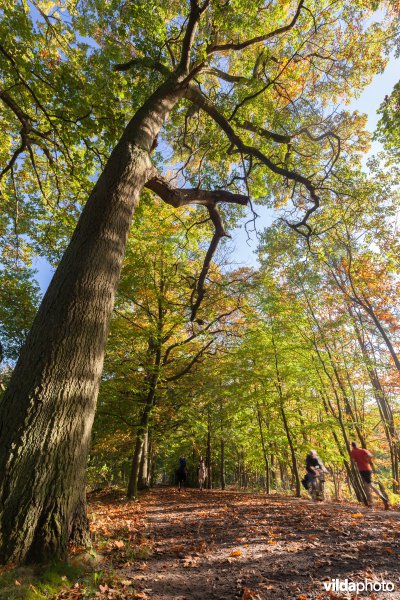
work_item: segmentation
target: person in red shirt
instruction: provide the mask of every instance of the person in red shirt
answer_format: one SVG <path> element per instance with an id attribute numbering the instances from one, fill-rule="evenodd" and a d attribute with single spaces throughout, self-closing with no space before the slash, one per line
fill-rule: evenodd
<path id="1" fill-rule="evenodd" d="M 362 448 L 358 448 L 356 442 L 352 442 L 351 458 L 357 466 L 363 483 L 367 498 L 368 505 L 372 507 L 372 498 L 371 491 L 374 491 L 381 499 L 384 503 L 385 510 L 388 510 L 389 506 L 387 498 L 372 484 L 372 454 L 367 450 Z"/>

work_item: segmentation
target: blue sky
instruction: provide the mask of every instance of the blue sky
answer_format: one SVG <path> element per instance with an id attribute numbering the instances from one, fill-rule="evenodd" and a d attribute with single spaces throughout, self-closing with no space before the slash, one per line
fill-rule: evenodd
<path id="1" fill-rule="evenodd" d="M 357 110 L 368 115 L 367 129 L 372 132 L 375 130 L 378 119 L 377 111 L 386 94 L 390 94 L 394 85 L 400 78 L 400 59 L 392 57 L 384 72 L 375 76 L 371 84 L 365 88 L 362 94 L 347 107 L 350 110 Z M 232 232 L 232 239 L 228 246 L 231 261 L 238 265 L 256 266 L 257 260 L 254 253 L 257 246 L 257 236 L 252 232 L 249 239 L 243 226 Z M 53 273 L 46 260 L 39 258 L 34 262 L 34 266 L 37 270 L 37 280 L 43 294 L 47 288 Z M 256 212 L 261 216 L 257 221 L 257 227 L 260 232 L 273 221 L 273 211 L 265 207 L 257 207 Z M 370 153 L 376 153 L 382 148 L 378 142 L 373 142 Z"/>

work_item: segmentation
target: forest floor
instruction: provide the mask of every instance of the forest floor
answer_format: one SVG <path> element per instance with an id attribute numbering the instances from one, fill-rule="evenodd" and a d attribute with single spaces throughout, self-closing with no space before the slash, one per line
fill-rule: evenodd
<path id="1" fill-rule="evenodd" d="M 159 487 L 143 495 L 132 522 L 130 518 L 131 505 L 122 498 L 98 498 L 92 504 L 94 526 L 99 536 L 111 536 L 114 541 L 109 547 L 114 566 L 126 588 L 124 597 L 160 600 L 199 600 L 268 599 L 290 600 L 356 598 L 354 592 L 325 591 L 323 584 L 337 578 L 357 582 L 391 581 L 395 587 L 394 592 L 366 593 L 358 596 L 385 600 L 400 598 L 399 562 L 400 550 L 400 513 L 349 505 L 322 503 L 282 496 L 188 489 L 180 493 L 176 489 Z M 129 555 L 129 540 L 135 544 L 137 556 Z"/>
<path id="2" fill-rule="evenodd" d="M 86 578 L 80 578 L 53 597 L 59 600 L 86 598 L 148 600 L 330 600 L 365 598 L 380 600 L 400 599 L 400 513 L 345 504 L 323 503 L 315 504 L 308 500 L 282 496 L 243 493 L 230 491 L 186 490 L 180 493 L 176 489 L 159 487 L 142 495 L 139 503 L 128 502 L 122 493 L 107 489 L 90 497 L 90 511 L 97 555 Z M 356 593 L 324 589 L 334 579 L 356 583 L 389 581 L 394 584 L 394 591 Z"/>

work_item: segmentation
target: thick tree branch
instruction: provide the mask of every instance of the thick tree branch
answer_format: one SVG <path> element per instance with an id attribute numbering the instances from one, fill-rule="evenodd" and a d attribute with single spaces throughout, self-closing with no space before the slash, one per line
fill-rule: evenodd
<path id="1" fill-rule="evenodd" d="M 215 228 L 215 232 L 212 238 L 204 260 L 203 266 L 198 279 L 196 287 L 193 290 L 191 301 L 192 306 L 191 311 L 191 321 L 194 321 L 197 313 L 205 294 L 205 280 L 210 268 L 213 257 L 217 249 L 219 242 L 222 237 L 229 237 L 224 228 L 222 221 L 221 216 L 216 207 L 207 206 L 210 216 Z"/>
<path id="2" fill-rule="evenodd" d="M 225 230 L 221 216 L 217 208 L 217 202 L 225 202 L 237 204 L 244 206 L 248 204 L 249 199 L 247 195 L 237 194 L 224 190 L 210 190 L 176 188 L 172 186 L 170 182 L 165 179 L 161 175 L 157 174 L 148 181 L 144 186 L 156 193 L 167 203 L 177 208 L 185 205 L 196 204 L 205 206 L 209 213 L 210 218 L 213 223 L 215 230 L 205 257 L 202 269 L 191 297 L 191 321 L 194 321 L 197 313 L 205 294 L 205 281 L 214 255 L 217 249 L 219 242 L 222 237 L 229 237 Z"/>
<path id="3" fill-rule="evenodd" d="M 338 145 L 338 151 L 340 151 L 340 146 L 341 140 L 340 136 L 333 131 L 329 130 L 319 135 L 313 135 L 307 127 L 300 128 L 299 130 L 291 134 L 279 134 L 253 124 L 247 120 L 241 122 L 235 119 L 234 121 L 237 126 L 248 131 L 255 133 L 261 137 L 267 138 L 279 143 L 290 143 L 295 138 L 304 134 L 313 142 L 318 142 L 328 138 L 334 138 Z"/>
<path id="4" fill-rule="evenodd" d="M 190 55 L 195 37 L 198 24 L 201 16 L 208 7 L 210 0 L 205 0 L 201 7 L 197 1 L 198 0 L 190 0 L 190 7 L 191 7 L 187 25 L 183 41 L 180 61 L 177 70 L 178 73 L 188 74 L 190 66 Z"/>
<path id="5" fill-rule="evenodd" d="M 213 75 L 230 83 L 251 83 L 256 81 L 256 77 L 250 78 L 238 75 L 229 74 L 215 67 L 211 67 L 209 68 L 203 68 L 202 73 L 206 74 Z"/>
<path id="6" fill-rule="evenodd" d="M 296 223 L 287 222 L 287 225 L 308 238 L 311 233 L 311 229 L 307 222 L 311 214 L 319 207 L 320 201 L 316 186 L 313 183 L 309 178 L 297 172 L 280 166 L 276 164 L 257 148 L 248 145 L 243 142 L 227 119 L 201 92 L 196 86 L 189 84 L 185 93 L 185 97 L 190 100 L 203 110 L 217 123 L 227 136 L 233 148 L 235 147 L 244 155 L 252 156 L 256 158 L 273 172 L 289 180 L 302 185 L 308 190 L 313 205 L 306 211 L 302 220 Z M 303 229 L 303 227 L 307 232 L 305 235 Z"/>
<path id="7" fill-rule="evenodd" d="M 193 84 L 189 83 L 184 86 L 185 88 L 184 97 L 206 112 L 220 127 L 224 132 L 231 143 L 232 148 L 236 148 L 244 155 L 255 157 L 263 164 L 267 166 L 271 171 L 287 179 L 304 186 L 310 194 L 311 204 L 300 221 L 293 223 L 285 220 L 286 224 L 300 234 L 304 236 L 308 239 L 311 234 L 311 228 L 308 224 L 308 219 L 318 208 L 320 204 L 320 199 L 315 185 L 309 178 L 296 171 L 277 165 L 262 152 L 257 148 L 248 145 L 241 139 L 225 116 L 217 109 L 213 103 L 204 96 L 199 88 Z M 115 70 L 126 70 L 138 64 L 159 70 L 162 74 L 171 75 L 170 70 L 163 64 L 153 61 L 149 61 L 141 59 L 135 59 L 122 65 L 116 65 Z M 313 136 L 305 127 L 302 132 L 317 141 L 316 137 Z M 284 143 L 284 139 L 277 134 L 272 134 L 275 136 L 275 140 Z M 299 2 L 298 13 L 301 9 L 303 2 Z M 322 135 L 328 138 L 328 133 Z M 197 202 L 206 205 L 206 202 Z M 266 136 L 268 130 L 264 130 Z M 298 131 L 295 135 L 299 135 Z"/>
<path id="8" fill-rule="evenodd" d="M 153 191 L 165 202 L 176 208 L 190 204 L 203 205 L 209 207 L 214 207 L 217 202 L 226 202 L 246 206 L 249 200 L 248 196 L 241 194 L 236 194 L 229 191 L 221 190 L 206 190 L 194 188 L 187 189 L 174 187 L 167 179 L 157 174 L 146 183 L 145 187 Z"/>
<path id="9" fill-rule="evenodd" d="M 3 101 L 14 113 L 18 119 L 21 123 L 24 130 L 27 134 L 31 127 L 31 120 L 29 116 L 25 113 L 13 99 L 9 93 L 5 90 L 0 89 L 0 97 Z"/>
<path id="10" fill-rule="evenodd" d="M 290 23 L 265 34 L 237 43 L 232 42 L 225 44 L 217 44 L 209 46 L 207 50 L 207 56 L 218 52 L 222 52 L 230 50 L 241 50 L 255 44 L 260 43 L 277 36 L 288 31 L 294 27 L 300 15 L 305 0 L 300 0 L 295 15 Z"/>
<path id="11" fill-rule="evenodd" d="M 124 63 L 119 63 L 114 65 L 113 70 L 120 72 L 127 71 L 134 67 L 138 67 L 138 66 L 156 70 L 162 74 L 168 77 L 173 73 L 166 65 L 159 61 L 155 61 L 152 59 L 143 57 L 141 58 L 134 58 Z"/>

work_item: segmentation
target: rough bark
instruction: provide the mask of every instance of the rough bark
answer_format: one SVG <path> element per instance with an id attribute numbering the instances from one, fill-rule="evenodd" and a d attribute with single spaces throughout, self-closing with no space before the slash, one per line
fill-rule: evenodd
<path id="1" fill-rule="evenodd" d="M 77 547 L 87 547 L 91 546 L 91 541 L 89 529 L 89 521 L 87 515 L 87 507 L 85 490 L 82 490 L 80 497 L 73 516 L 69 541 L 70 544 Z"/>
<path id="2" fill-rule="evenodd" d="M 168 113 L 180 97 L 173 79 L 162 85 L 136 114 L 126 128 L 88 200 L 69 245 L 48 289 L 23 349 L 0 407 L 0 520 L 1 524 L 0 562 L 43 561 L 65 557 L 75 515 L 82 500 L 82 489 L 107 335 L 131 220 L 141 190 L 148 178 L 151 168 L 149 153 L 154 140 Z"/>

